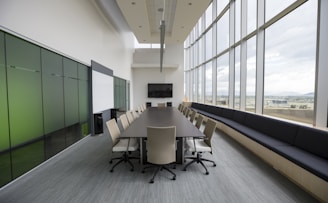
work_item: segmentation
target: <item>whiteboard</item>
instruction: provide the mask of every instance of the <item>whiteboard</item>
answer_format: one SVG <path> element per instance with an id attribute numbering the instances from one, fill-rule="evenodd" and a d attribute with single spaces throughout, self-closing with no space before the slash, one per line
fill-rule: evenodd
<path id="1" fill-rule="evenodd" d="M 114 82 L 113 77 L 96 71 L 92 70 L 92 91 L 93 109 L 93 113 L 98 113 L 109 109 L 114 108 Z"/>

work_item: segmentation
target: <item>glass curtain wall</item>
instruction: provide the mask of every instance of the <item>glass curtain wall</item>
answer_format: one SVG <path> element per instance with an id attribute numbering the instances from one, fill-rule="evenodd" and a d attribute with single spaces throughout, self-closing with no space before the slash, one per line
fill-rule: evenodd
<path id="1" fill-rule="evenodd" d="M 213 0 L 184 43 L 185 55 L 188 61 L 185 71 L 189 78 L 185 83 L 186 98 L 190 101 L 196 101 L 231 108 L 259 113 L 270 116 L 313 124 L 314 120 L 314 102 L 316 63 L 317 12 L 318 0 L 264 0 L 259 5 L 257 0 Z M 264 61 L 263 70 L 258 69 L 258 61 Z M 212 64 L 217 68 L 210 78 Z M 264 33 L 264 37 L 257 37 L 257 33 Z M 263 104 L 256 104 L 256 101 L 263 101 Z M 234 15 L 234 21 L 228 18 Z M 257 49 L 264 47 L 262 52 Z M 229 56 L 234 52 L 234 58 Z M 263 90 L 256 89 L 263 86 Z M 204 67 L 204 72 L 199 70 Z M 234 77 L 233 81 L 228 80 Z M 231 74 L 229 70 L 234 70 Z M 202 99 L 199 95 L 204 95 Z M 233 97 L 233 101 L 228 100 Z M 231 65 L 235 66 L 231 69 Z M 229 85 L 231 81 L 233 85 Z"/>
<path id="2" fill-rule="evenodd" d="M 1 114 L 0 121 L 0 187 L 23 174 L 56 154 L 74 143 L 85 135 L 89 134 L 90 116 L 89 68 L 84 65 L 15 36 L 0 31 L 0 110 Z"/>

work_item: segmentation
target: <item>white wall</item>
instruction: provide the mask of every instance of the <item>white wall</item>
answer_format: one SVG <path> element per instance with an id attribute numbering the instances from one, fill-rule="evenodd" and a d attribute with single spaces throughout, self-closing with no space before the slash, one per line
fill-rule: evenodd
<path id="1" fill-rule="evenodd" d="M 0 26 L 10 30 L 43 45 L 88 65 L 91 65 L 91 59 L 114 70 L 114 75 L 127 80 L 131 80 L 131 68 L 133 48 L 133 38 L 131 33 L 118 33 L 108 21 L 102 16 L 93 0 L 54 0 L 50 1 L 40 0 L 31 0 L 27 1 L 17 0 L 0 0 Z"/>
<path id="2" fill-rule="evenodd" d="M 173 103 L 173 106 L 176 106 L 183 101 L 184 95 L 184 69 L 183 48 L 183 44 L 179 44 L 175 45 L 167 45 L 165 49 L 163 64 L 177 64 L 179 68 L 163 68 L 163 72 L 160 72 L 159 67 L 159 54 L 157 50 L 155 53 L 145 52 L 136 52 L 134 55 L 134 63 L 143 64 L 158 64 L 158 67 L 153 67 L 143 68 L 141 67 L 132 69 L 132 78 L 133 86 L 132 84 L 133 96 L 134 100 L 131 107 L 132 109 L 136 109 L 140 104 L 147 102 L 152 102 L 152 106 L 156 106 L 158 102 L 167 102 L 169 101 Z M 147 83 L 173 83 L 173 98 L 147 98 Z"/>

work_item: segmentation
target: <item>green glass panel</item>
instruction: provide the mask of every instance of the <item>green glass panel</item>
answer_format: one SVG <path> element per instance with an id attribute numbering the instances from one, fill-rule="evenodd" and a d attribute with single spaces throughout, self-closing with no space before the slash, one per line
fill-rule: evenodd
<path id="1" fill-rule="evenodd" d="M 9 143 L 8 114 L 7 93 L 7 85 L 5 64 L 5 60 L 4 39 L 4 33 L 0 31 L 0 110 L 1 114 L 0 119 L 0 152 L 9 148 Z"/>
<path id="2" fill-rule="evenodd" d="M 9 122 L 11 141 L 12 147 L 34 139 L 43 135 L 43 125 L 41 83 L 40 62 L 41 62 L 40 55 L 40 48 L 36 46 L 14 37 L 6 35 L 6 45 L 7 67 L 8 93 Z M 29 56 L 30 57 L 25 57 L 23 51 Z"/>
<path id="3" fill-rule="evenodd" d="M 88 67 L 81 64 L 78 64 L 78 68 L 79 84 L 79 119 L 80 123 L 82 123 L 88 121 L 89 117 L 89 105 L 88 98 L 89 93 L 88 82 Z"/>
<path id="4" fill-rule="evenodd" d="M 46 50 L 42 50 L 42 72 L 43 104 L 44 120 L 44 124 L 45 134 L 58 130 L 65 127 L 64 117 L 64 87 L 63 76 L 62 57 L 54 53 L 50 52 Z"/>
<path id="5" fill-rule="evenodd" d="M 63 59 L 64 67 L 64 76 L 67 77 L 74 78 L 78 78 L 78 71 L 77 62 L 74 61 L 67 58 L 65 58 Z"/>
<path id="6" fill-rule="evenodd" d="M 64 78 L 64 87 L 65 107 L 65 126 L 69 126 L 79 122 L 79 114 L 78 109 L 79 111 L 78 98 L 78 80 L 69 78 Z"/>
<path id="7" fill-rule="evenodd" d="M 44 151 L 44 142 L 45 141 L 41 140 L 16 149 L 12 151 L 12 159 L 13 177 L 15 178 L 23 174 L 41 163 L 45 160 Z"/>
<path id="8" fill-rule="evenodd" d="M 78 93 L 78 83 L 77 76 L 78 74 L 77 63 L 69 59 L 65 58 L 63 59 L 64 65 L 64 92 L 65 114 L 65 126 L 69 126 L 79 122 L 79 111 L 78 98 L 79 100 Z"/>
<path id="9" fill-rule="evenodd" d="M 7 86 L 5 63 L 4 33 L 0 31 L 0 116 L 0 172 L 0 187 L 4 185 L 10 181 L 11 179 L 11 163 L 10 154 L 9 147 L 10 149 L 9 134 L 8 114 L 7 93 Z"/>
<path id="10" fill-rule="evenodd" d="M 81 80 L 88 80 L 88 74 L 89 76 L 88 71 L 88 67 L 84 65 L 80 64 L 78 64 L 78 78 Z"/>
<path id="11" fill-rule="evenodd" d="M 84 122 L 88 121 L 89 116 L 88 93 L 88 81 L 79 80 L 79 112 L 80 122 Z"/>
<path id="12" fill-rule="evenodd" d="M 35 71 L 39 71 L 41 70 L 40 59 L 40 48 L 37 46 L 23 40 L 10 35 L 6 35 L 6 43 L 7 61 L 7 65 L 11 67 L 14 67 L 20 69 L 29 69 Z"/>

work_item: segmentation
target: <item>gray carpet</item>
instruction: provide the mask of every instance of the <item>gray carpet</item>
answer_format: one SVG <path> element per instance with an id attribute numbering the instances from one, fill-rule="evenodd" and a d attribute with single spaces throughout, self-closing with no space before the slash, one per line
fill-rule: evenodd
<path id="1" fill-rule="evenodd" d="M 316 202 L 312 197 L 277 172 L 230 138 L 222 132 L 217 131 L 213 137 L 214 155 L 207 154 L 204 156 L 216 161 L 217 166 L 213 167 L 208 163 L 209 175 L 204 175 L 204 169 L 198 164 L 191 165 L 185 173 L 179 164 L 175 170 L 177 177 L 175 181 L 170 180 L 171 175 L 165 171 L 160 171 L 153 184 L 148 183 L 154 171 L 148 170 L 145 174 L 141 173 L 141 167 L 135 160 L 135 171 L 131 173 L 127 164 L 120 164 L 113 173 L 108 172 L 110 167 L 108 163 L 111 154 L 110 149 L 110 140 L 107 135 L 87 137 L 71 147 L 15 181 L 0 189 L 0 203 L 15 202 L 38 202 L 42 203 L 61 202 L 109 202 L 113 203 L 132 202 L 181 202 L 227 202 L 231 203 L 250 202 L 280 202 L 287 203 L 292 202 L 303 203 Z"/>

